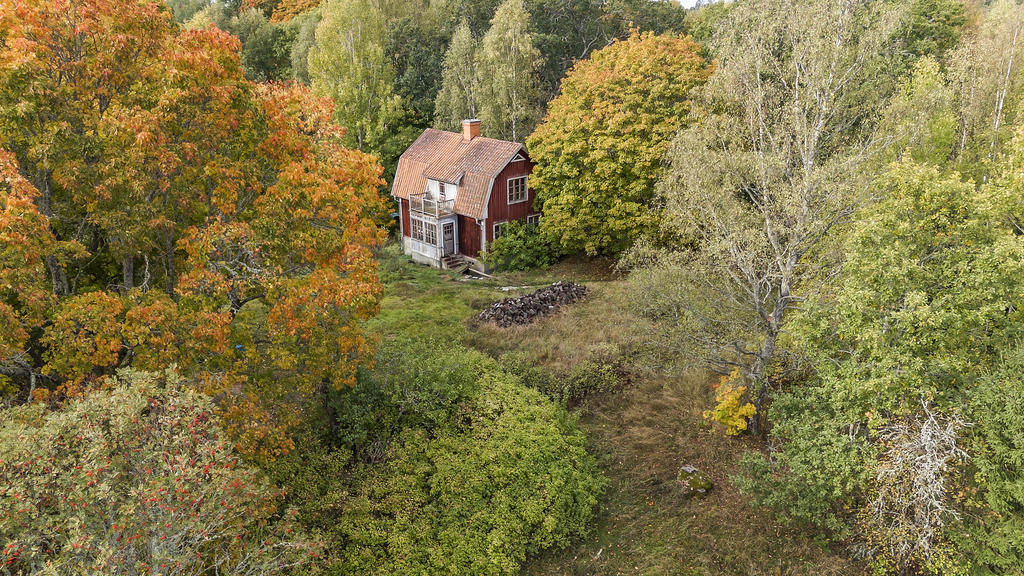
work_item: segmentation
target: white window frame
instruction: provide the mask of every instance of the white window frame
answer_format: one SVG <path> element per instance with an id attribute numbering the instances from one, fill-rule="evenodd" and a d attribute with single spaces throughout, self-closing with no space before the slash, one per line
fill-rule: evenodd
<path id="1" fill-rule="evenodd" d="M 435 246 L 438 246 L 437 224 L 432 222 L 425 221 L 411 216 L 410 235 L 413 239 Z"/>
<path id="2" fill-rule="evenodd" d="M 424 234 L 425 238 L 424 242 L 433 246 L 438 246 L 437 224 L 430 222 L 424 222 Z"/>
<path id="3" fill-rule="evenodd" d="M 410 228 L 410 236 L 414 239 L 422 242 L 423 234 L 423 221 L 415 217 L 411 217 Z"/>
<path id="4" fill-rule="evenodd" d="M 508 226 L 508 221 L 500 221 L 493 224 L 492 238 L 495 240 L 499 238 L 504 235 L 504 229 Z"/>
<path id="5" fill-rule="evenodd" d="M 535 227 L 539 226 L 540 214 L 531 214 L 526 217 L 526 222 L 527 226 L 531 227 Z"/>
<path id="6" fill-rule="evenodd" d="M 507 204 L 510 205 L 525 202 L 529 200 L 528 176 L 521 176 L 507 179 Z M 517 194 L 516 198 L 518 198 L 518 193 L 521 192 L 522 197 L 518 199 L 513 199 L 513 182 L 519 183 L 521 180 L 522 186 L 521 190 L 517 190 Z"/>

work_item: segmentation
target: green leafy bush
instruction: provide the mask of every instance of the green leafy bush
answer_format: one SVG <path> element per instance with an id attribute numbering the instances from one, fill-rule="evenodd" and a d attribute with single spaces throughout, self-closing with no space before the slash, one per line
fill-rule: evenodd
<path id="1" fill-rule="evenodd" d="M 557 250 L 546 237 L 540 234 L 535 226 L 519 221 L 514 221 L 506 224 L 503 235 L 489 244 L 488 251 L 483 258 L 488 265 L 502 270 L 516 271 L 547 267 L 558 257 Z"/>
<path id="2" fill-rule="evenodd" d="M 338 569 L 345 574 L 413 575 L 428 574 L 517 575 L 527 556 L 565 545 L 586 531 L 604 484 L 592 457 L 585 451 L 585 439 L 572 416 L 536 391 L 523 386 L 517 378 L 493 368 L 484 373 L 474 398 L 459 411 L 462 417 L 443 430 L 405 429 L 391 446 L 385 464 L 378 466 L 367 465 L 357 472 L 360 481 L 344 506 L 344 518 L 339 524 L 340 540 L 347 543 Z"/>
<path id="3" fill-rule="evenodd" d="M 337 416 L 336 429 L 341 445 L 358 453 L 366 453 L 406 428 L 418 428 L 429 432 L 447 426 L 461 406 L 478 394 L 481 370 L 495 365 L 494 361 L 482 354 L 445 341 L 399 338 L 382 341 L 378 349 L 376 365 L 372 368 L 361 372 L 355 387 L 338 393 L 334 406 Z"/>
<path id="4" fill-rule="evenodd" d="M 1006 359 L 991 376 L 982 379 L 972 393 L 969 409 L 971 422 L 975 422 L 974 486 L 969 492 L 974 496 L 967 501 L 973 509 L 969 517 L 978 521 L 968 523 L 969 530 L 959 547 L 971 555 L 978 574 L 1019 574 L 1024 562 L 1024 347 L 1019 347 L 1007 354 Z"/>
<path id="5" fill-rule="evenodd" d="M 854 433 L 848 426 L 849 414 L 839 411 L 828 400 L 828 391 L 816 386 L 807 386 L 779 394 L 771 406 L 772 435 L 785 449 L 772 453 L 771 460 L 759 452 L 746 452 L 741 462 L 742 474 L 733 479 L 737 486 L 757 504 L 771 508 L 780 519 L 792 525 L 816 527 L 836 539 L 847 535 L 847 516 L 863 498 L 870 479 L 870 469 L 866 463 L 873 459 L 874 450 L 866 436 L 866 428 L 860 433 Z"/>
<path id="6" fill-rule="evenodd" d="M 259 473 L 236 459 L 230 442 L 218 428 L 211 401 L 194 392 L 173 373 L 121 372 L 108 388 L 68 402 L 62 409 L 49 411 L 39 403 L 0 411 L 0 573 L 9 574 L 118 574 L 167 573 L 170 567 L 180 574 L 278 574 L 320 556 L 319 546 L 296 538 L 291 513 L 282 513 L 280 495 Z"/>
<path id="7" fill-rule="evenodd" d="M 574 366 L 564 380 L 562 392 L 564 400 L 569 403 L 576 403 L 589 396 L 611 391 L 618 387 L 620 380 L 617 366 L 605 361 L 597 359 L 588 359 Z"/>
<path id="8" fill-rule="evenodd" d="M 556 401 L 569 405 L 574 405 L 593 395 L 610 392 L 621 386 L 621 369 L 617 361 L 603 356 L 597 356 L 584 360 L 565 373 L 555 373 L 538 366 L 525 354 L 517 352 L 509 352 L 501 357 L 500 364 L 504 370 L 519 377 L 524 385 L 538 390 Z"/>

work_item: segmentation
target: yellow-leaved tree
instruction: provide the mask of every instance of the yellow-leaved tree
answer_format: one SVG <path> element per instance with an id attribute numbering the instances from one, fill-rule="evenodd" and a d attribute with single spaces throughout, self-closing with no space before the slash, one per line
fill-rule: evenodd
<path id="1" fill-rule="evenodd" d="M 591 255 L 620 253 L 642 234 L 655 230 L 660 218 L 653 206 L 655 185 L 662 172 L 662 159 L 676 131 L 689 124 L 691 111 L 690 90 L 706 81 L 713 69 L 700 54 L 700 46 L 689 39 L 635 32 L 629 39 L 614 42 L 577 63 L 562 81 L 561 94 L 549 103 L 547 114 L 527 142 L 535 168 L 530 180 L 545 214 L 540 228 L 567 252 L 585 252 Z"/>

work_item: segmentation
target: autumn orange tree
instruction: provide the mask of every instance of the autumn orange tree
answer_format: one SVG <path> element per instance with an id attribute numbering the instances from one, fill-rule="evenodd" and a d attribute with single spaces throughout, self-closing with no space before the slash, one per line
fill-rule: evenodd
<path id="1" fill-rule="evenodd" d="M 161 2 L 118 0 L 20 0 L 0 5 L 0 320 L 11 328 L 0 333 L 0 389 L 19 398 L 59 400 L 78 394 L 121 366 L 155 370 L 174 363 L 216 400 L 229 432 L 246 452 L 268 458 L 290 447 L 287 431 L 318 394 L 351 383 L 360 364 L 373 355 L 359 324 L 376 312 L 380 290 L 371 251 L 383 238 L 376 219 L 383 210 L 381 169 L 374 158 L 342 146 L 343 131 L 332 119 L 332 105 L 296 85 L 256 85 L 243 79 L 237 39 L 214 28 L 179 32 Z"/>
<path id="2" fill-rule="evenodd" d="M 550 102 L 546 116 L 527 141 L 536 166 L 530 180 L 545 214 L 540 229 L 565 251 L 591 254 L 615 254 L 628 247 L 635 238 L 655 230 L 659 215 L 652 207 L 657 181 L 662 172 L 663 157 L 674 134 L 689 122 L 691 90 L 707 81 L 712 67 L 703 59 L 699 45 L 689 39 L 635 32 L 631 37 L 592 53 L 588 59 L 578 62 L 563 79 L 560 95 Z"/>

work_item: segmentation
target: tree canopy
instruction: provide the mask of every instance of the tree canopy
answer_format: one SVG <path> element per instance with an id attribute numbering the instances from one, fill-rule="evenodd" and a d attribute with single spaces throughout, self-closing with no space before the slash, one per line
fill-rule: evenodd
<path id="1" fill-rule="evenodd" d="M 480 117 L 484 133 L 496 138 L 518 142 L 531 133 L 539 115 L 540 78 L 538 73 L 542 62 L 540 53 L 534 45 L 531 19 L 522 0 L 505 0 L 498 8 L 487 32 L 482 39 L 477 61 Z"/>
<path id="2" fill-rule="evenodd" d="M 689 124 L 691 111 L 690 91 L 706 81 L 712 70 L 692 40 L 636 33 L 626 40 L 615 42 L 574 65 L 563 81 L 560 94 L 549 105 L 547 114 L 527 142 L 535 165 L 530 185 L 537 190 L 538 207 L 543 209 L 542 230 L 567 252 L 585 252 L 589 254 L 618 254 L 642 234 L 652 232 L 659 224 L 659 211 L 654 207 L 655 185 L 662 172 L 662 159 L 676 131 Z"/>
<path id="3" fill-rule="evenodd" d="M 256 470 L 238 461 L 228 437 L 217 427 L 212 404 L 173 372 L 153 373 L 126 371 L 107 383 L 110 388 L 85 394 L 53 412 L 38 404 L 2 410 L 3 423 L 0 427 L 0 535 L 5 543 L 0 552 L 5 573 L 25 573 L 182 574 L 202 573 L 213 564 L 223 573 L 246 575 L 283 574 L 292 568 L 308 564 L 322 553 L 317 542 L 297 536 L 292 513 L 280 510 L 281 497 Z"/>
<path id="4" fill-rule="evenodd" d="M 371 158 L 342 146 L 343 130 L 332 121 L 332 105 L 298 86 L 254 85 L 243 78 L 237 40 L 215 28 L 177 32 L 159 3 L 144 3 L 128 11 L 120 1 L 92 0 L 72 5 L 70 13 L 57 3 L 42 2 L 3 12 L 3 87 L 0 91 L 0 148 L 4 149 L 3 219 L 28 225 L 3 251 L 0 276 L 8 279 L 1 310 L 18 328 L 4 338 L 0 371 L 21 397 L 60 399 L 75 395 L 121 366 L 156 370 L 174 362 L 219 401 L 228 429 L 247 450 L 271 455 L 289 447 L 286 431 L 317 389 L 348 385 L 370 348 L 359 322 L 375 312 L 380 291 L 370 250 L 383 239 L 376 219 L 384 206 L 378 192 L 381 168 Z"/>

